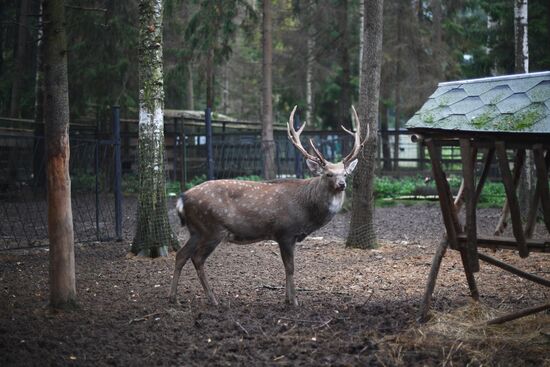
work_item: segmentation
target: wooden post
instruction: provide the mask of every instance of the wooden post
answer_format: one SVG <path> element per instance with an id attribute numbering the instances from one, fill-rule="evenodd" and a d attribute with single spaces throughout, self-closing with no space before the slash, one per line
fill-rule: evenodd
<path id="1" fill-rule="evenodd" d="M 474 172 L 474 163 L 472 160 L 472 149 L 470 139 L 460 139 L 462 165 L 466 213 L 466 224 L 467 244 L 465 253 L 466 263 L 464 263 L 465 268 L 468 267 L 467 271 L 475 272 L 479 271 L 479 262 L 477 250 L 477 236 L 475 191 Z"/>
<path id="2" fill-rule="evenodd" d="M 550 232 L 550 192 L 548 184 L 548 172 L 546 167 L 547 161 L 548 163 L 550 153 L 547 152 L 546 157 L 546 164 L 544 157 L 544 151 L 542 145 L 538 144 L 533 147 L 533 148 L 537 177 L 537 188 L 540 188 L 539 192 L 543 213 L 544 221 L 548 231 Z"/>
<path id="3" fill-rule="evenodd" d="M 458 249 L 457 232 L 460 232 L 460 227 L 457 215 L 451 197 L 451 193 L 445 174 L 442 169 L 439 152 L 438 152 L 432 139 L 428 137 L 425 142 L 429 152 L 432 164 L 432 169 L 437 188 L 443 218 L 447 233 L 447 235 L 451 248 Z"/>
<path id="4" fill-rule="evenodd" d="M 494 148 L 489 148 L 487 152 L 485 153 L 483 167 L 481 175 L 477 185 L 475 198 L 475 202 L 478 203 L 479 201 L 480 196 L 487 178 L 494 155 Z"/>
<path id="5" fill-rule="evenodd" d="M 446 236 L 440 242 L 437 248 L 433 258 L 428 279 L 419 313 L 418 322 L 423 323 L 428 320 L 428 314 L 431 304 L 432 297 L 439 271 L 442 260 L 446 252 L 448 245 L 448 241 Z"/>
<path id="6" fill-rule="evenodd" d="M 504 141 L 495 142 L 495 146 L 502 178 L 506 193 L 507 199 L 509 204 L 514 236 L 518 243 L 519 253 L 522 258 L 529 256 L 529 251 L 527 247 L 521 221 L 521 216 L 519 204 L 515 190 L 515 186 L 513 182 L 513 178 L 508 163 L 508 159 L 506 155 L 506 149 Z"/>
<path id="7" fill-rule="evenodd" d="M 524 149 L 518 149 L 515 158 L 514 163 L 513 174 L 512 172 L 513 180 L 513 184 L 514 190 L 516 190 L 520 179 L 523 165 L 525 161 L 526 154 Z M 507 219 L 510 210 L 509 205 L 508 199 L 506 199 L 502 211 L 501 216 L 497 225 L 495 229 L 494 235 L 498 236 L 504 232 L 504 229 L 507 225 Z"/>

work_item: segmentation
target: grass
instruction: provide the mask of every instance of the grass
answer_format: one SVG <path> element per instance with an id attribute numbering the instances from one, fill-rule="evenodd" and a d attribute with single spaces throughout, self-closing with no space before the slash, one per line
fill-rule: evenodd
<path id="1" fill-rule="evenodd" d="M 533 315 L 499 325 L 487 325 L 487 321 L 500 316 L 505 312 L 490 307 L 479 302 L 474 302 L 450 312 L 434 312 L 430 321 L 424 325 L 412 327 L 403 333 L 388 337 L 382 345 L 382 349 L 387 349 L 388 355 L 396 356 L 392 361 L 385 361 L 396 366 L 407 366 L 406 354 L 398 351 L 408 351 L 407 355 L 413 355 L 417 353 L 430 353 L 445 366 L 458 365 L 469 365 L 473 366 L 492 365 L 520 366 L 529 361 L 534 365 L 550 365 L 548 327 L 550 323 L 550 315 L 542 313 Z"/>

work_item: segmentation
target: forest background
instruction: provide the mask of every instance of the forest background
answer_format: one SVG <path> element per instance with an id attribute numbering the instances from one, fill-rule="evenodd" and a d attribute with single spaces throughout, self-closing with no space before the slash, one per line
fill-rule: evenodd
<path id="1" fill-rule="evenodd" d="M 386 0 L 384 6 L 384 31 L 380 113 L 381 129 L 394 127 L 414 113 L 434 90 L 438 82 L 514 73 L 514 13 L 512 0 Z M 261 3 L 251 0 L 214 1 L 210 0 L 165 0 L 164 33 L 165 109 L 203 110 L 206 106 L 207 89 L 211 88 L 214 96 L 213 110 L 239 119 L 261 121 L 262 46 L 261 41 Z M 316 128 L 334 128 L 340 123 L 349 124 L 349 105 L 357 101 L 358 93 L 360 53 L 361 0 L 275 0 L 273 4 L 273 89 L 274 122 L 286 122 L 291 107 L 297 104 L 312 113 L 307 119 Z M 123 117 L 136 117 L 138 112 L 138 2 L 129 0 L 72 0 L 67 6 L 68 60 L 71 118 L 94 118 L 108 112 L 111 105 L 120 105 Z M 34 117 L 39 10 L 39 0 L 0 1 L 0 116 L 30 118 Z M 550 69 L 550 2 L 543 0 L 529 0 L 529 64 L 531 72 Z M 208 83 L 208 75 L 213 75 L 212 83 Z"/>

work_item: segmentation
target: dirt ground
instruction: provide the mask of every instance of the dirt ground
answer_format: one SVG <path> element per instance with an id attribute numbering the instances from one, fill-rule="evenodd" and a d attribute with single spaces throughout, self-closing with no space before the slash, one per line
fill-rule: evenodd
<path id="1" fill-rule="evenodd" d="M 296 256 L 296 277 L 300 307 L 294 308 L 284 304 L 284 273 L 277 246 L 268 242 L 246 245 L 222 244 L 207 261 L 206 270 L 221 305 L 217 308 L 208 305 L 192 265 L 187 263 L 181 276 L 177 305 L 168 304 L 167 297 L 175 256 L 150 260 L 128 256 L 129 242 L 76 245 L 76 262 L 78 309 L 63 313 L 50 313 L 46 307 L 48 297 L 48 254 L 45 249 L 21 252 L 0 253 L 0 366 L 110 365 L 125 366 L 301 365 L 310 366 L 373 365 L 377 366 L 470 365 L 550 366 L 550 314 L 542 313 L 530 318 L 537 326 L 528 331 L 534 338 L 508 345 L 467 340 L 462 334 L 437 333 L 428 339 L 429 326 L 418 326 L 415 321 L 432 257 L 443 232 L 439 208 L 433 205 L 399 206 L 377 209 L 377 229 L 381 247 L 370 251 L 345 248 L 344 241 L 347 232 L 348 214 L 340 214 L 328 225 L 298 245 Z M 481 272 L 476 274 L 482 305 L 499 314 L 549 302 L 550 294 L 547 288 L 523 280 L 490 265 L 482 264 Z M 471 305 L 460 258 L 454 251 L 449 251 L 444 260 L 434 296 L 433 315 L 452 314 Z M 526 260 L 509 251 L 500 251 L 494 255 L 533 273 L 548 277 L 550 266 L 548 254 L 533 254 Z M 488 233 L 498 218 L 498 209 L 481 209 L 478 214 L 483 229 Z M 496 327 L 480 327 L 481 333 L 505 333 L 516 321 Z M 173 209 L 170 214 L 179 238 L 184 241 L 188 231 L 177 226 Z"/>

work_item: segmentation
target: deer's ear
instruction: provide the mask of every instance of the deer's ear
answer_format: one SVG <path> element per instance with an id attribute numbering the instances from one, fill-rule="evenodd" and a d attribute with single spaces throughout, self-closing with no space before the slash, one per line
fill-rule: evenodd
<path id="1" fill-rule="evenodd" d="M 356 166 L 359 160 L 355 159 L 349 163 L 345 168 L 346 172 L 348 175 L 352 173 Z"/>
<path id="2" fill-rule="evenodd" d="M 306 162 L 309 169 L 314 175 L 320 175 L 323 173 L 323 169 L 319 163 L 309 159 L 306 159 Z"/>

